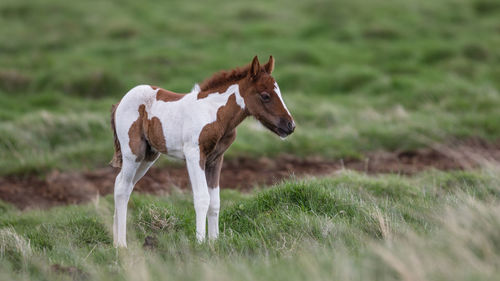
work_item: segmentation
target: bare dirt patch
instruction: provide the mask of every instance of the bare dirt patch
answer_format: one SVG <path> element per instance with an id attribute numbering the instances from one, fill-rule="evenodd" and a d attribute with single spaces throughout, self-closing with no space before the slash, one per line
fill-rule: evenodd
<path id="1" fill-rule="evenodd" d="M 500 141 L 493 144 L 478 140 L 470 140 L 454 146 L 437 145 L 428 148 L 411 151 L 387 152 L 375 152 L 367 154 L 364 159 L 327 160 L 320 158 L 298 158 L 287 154 L 276 158 L 242 158 L 232 159 L 224 162 L 221 178 L 221 187 L 248 190 L 257 185 L 271 185 L 291 176 L 300 177 L 308 175 L 314 176 L 327 175 L 343 169 L 350 169 L 368 173 L 390 173 L 411 174 L 428 169 L 451 170 L 468 169 L 476 167 L 484 161 L 500 161 Z M 45 208 L 57 205 L 80 203 L 89 201 L 99 195 L 106 195 L 113 192 L 114 180 L 120 169 L 108 167 L 89 172 L 61 172 L 55 171 L 49 174 L 43 179 L 36 176 L 11 176 L 0 178 L 0 199 L 9 202 L 22 209 L 31 208 Z M 190 187 L 186 167 L 153 167 L 137 185 L 135 191 L 154 194 L 162 194 L 170 192 L 174 188 L 187 189 Z"/>

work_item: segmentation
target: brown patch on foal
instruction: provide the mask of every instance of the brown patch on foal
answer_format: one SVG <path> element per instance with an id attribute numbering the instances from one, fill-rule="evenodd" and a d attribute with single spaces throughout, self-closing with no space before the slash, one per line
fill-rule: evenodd
<path id="1" fill-rule="evenodd" d="M 139 116 L 137 120 L 133 122 L 130 128 L 128 133 L 129 137 L 129 146 L 133 154 L 136 155 L 136 162 L 140 162 L 145 158 L 146 146 L 147 145 L 143 131 L 143 122 L 142 122 L 145 112 L 145 105 L 140 105 L 139 110 Z"/>
<path id="2" fill-rule="evenodd" d="M 236 98 L 234 94 L 228 98 L 226 105 L 220 107 L 217 112 L 217 120 L 204 126 L 199 135 L 200 161 L 200 166 L 204 171 L 207 164 L 217 160 L 217 158 L 221 156 L 233 142 L 236 136 L 235 128 L 247 115 L 236 102 Z"/>
<path id="3" fill-rule="evenodd" d="M 205 168 L 205 172 L 208 188 L 215 188 L 219 186 L 220 176 L 222 166 L 223 158 L 224 153 L 234 141 L 236 137 L 236 128 L 231 131 L 226 133 L 219 141 L 215 148 L 206 158 Z"/>
<path id="4" fill-rule="evenodd" d="M 146 118 L 144 121 L 144 130 L 148 141 L 152 147 L 156 148 L 158 152 L 165 153 L 167 153 L 167 150 L 165 138 L 163 132 L 162 124 L 159 118 L 158 117 L 153 117 L 150 121 Z"/>
<path id="5" fill-rule="evenodd" d="M 166 90 L 156 86 L 152 86 L 150 87 L 154 90 L 158 89 L 158 91 L 156 95 L 156 100 L 159 101 L 170 102 L 177 101 L 183 98 L 184 96 L 185 95 L 181 94 Z"/>
<path id="6" fill-rule="evenodd" d="M 166 141 L 163 132 L 161 121 L 156 116 L 149 120 L 144 104 L 139 106 L 139 116 L 137 120 L 133 122 L 128 132 L 129 138 L 129 145 L 133 154 L 136 155 L 136 163 L 144 160 L 148 161 L 152 161 L 156 159 L 159 153 L 167 153 Z"/>

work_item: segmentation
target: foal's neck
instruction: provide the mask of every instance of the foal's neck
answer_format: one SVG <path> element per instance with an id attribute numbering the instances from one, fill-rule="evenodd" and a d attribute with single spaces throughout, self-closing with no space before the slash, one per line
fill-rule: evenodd
<path id="1" fill-rule="evenodd" d="M 242 99 L 241 93 L 241 89 L 240 85 L 237 80 L 236 82 L 228 83 L 225 85 L 220 86 L 213 89 L 207 89 L 199 92 L 198 98 L 202 98 L 212 94 L 223 94 L 227 92 L 229 88 L 233 85 L 237 85 L 235 92 L 229 94 L 226 104 L 219 107 L 217 113 L 217 117 L 216 121 L 223 135 L 227 134 L 231 132 L 249 115 L 243 101 L 243 109 L 240 105 L 242 101 L 237 101 L 237 99 Z"/>

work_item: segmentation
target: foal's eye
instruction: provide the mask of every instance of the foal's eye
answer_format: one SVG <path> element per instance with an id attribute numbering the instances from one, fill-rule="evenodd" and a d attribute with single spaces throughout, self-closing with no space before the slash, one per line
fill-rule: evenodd
<path id="1" fill-rule="evenodd" d="M 260 95 L 263 102 L 269 102 L 271 98 L 270 94 L 266 92 L 262 92 Z"/>

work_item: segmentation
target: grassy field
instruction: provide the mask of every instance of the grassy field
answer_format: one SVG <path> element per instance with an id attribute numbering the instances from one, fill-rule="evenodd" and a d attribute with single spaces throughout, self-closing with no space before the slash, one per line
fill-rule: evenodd
<path id="1" fill-rule="evenodd" d="M 272 280 L 496 280 L 500 274 L 500 249 L 499 245 L 500 213 L 499 166 L 493 166 L 474 172 L 428 172 L 412 178 L 393 175 L 372 176 L 346 171 L 332 178 L 287 181 L 277 186 L 248 195 L 229 190 L 222 192 L 221 237 L 213 243 L 197 244 L 194 238 L 194 213 L 189 194 L 180 193 L 165 197 L 134 195 L 129 206 L 129 249 L 117 251 L 112 245 L 111 228 L 112 196 L 101 198 L 86 205 L 53 208 L 47 211 L 20 212 L 6 204 L 1 206 L 3 211 L 0 216 L 0 280 L 9 280 Z M 150 247 L 142 248 L 146 236 L 150 243 Z"/>
<path id="2" fill-rule="evenodd" d="M 378 150 L 394 151 L 420 148 L 436 142 L 474 138 L 496 142 L 500 137 L 500 2 L 495 0 L 412 0 L 214 1 L 121 1 L 1 0 L 0 9 L 0 176 L 37 174 L 42 177 L 52 170 L 81 171 L 104 167 L 112 157 L 112 137 L 109 125 L 109 109 L 133 86 L 147 83 L 183 93 L 218 70 L 244 65 L 257 53 L 263 61 L 271 53 L 276 59 L 275 75 L 297 124 L 296 132 L 283 142 L 250 119 L 238 129 L 238 138 L 226 156 L 271 157 L 283 153 L 332 159 L 360 156 Z M 408 177 L 397 175 L 367 175 L 346 170 L 324 178 L 290 179 L 274 187 L 262 187 L 248 194 L 222 188 L 221 238 L 211 243 L 194 243 L 194 212 L 190 193 L 179 192 L 159 197 L 133 194 L 129 207 L 128 250 L 113 249 L 111 231 L 113 207 L 112 196 L 97 198 L 89 204 L 57 207 L 47 210 L 18 211 L 14 206 L 0 201 L 0 280 L 338 280 L 497 280 L 500 275 L 500 165 L 491 163 L 475 170 L 450 172 L 430 171 Z M 164 158 L 159 165 L 169 165 Z"/>
<path id="3" fill-rule="evenodd" d="M 219 70 L 247 64 L 256 53 L 264 59 L 272 53 L 277 59 L 275 75 L 298 125 L 296 133 L 283 143 L 250 120 L 239 129 L 239 137 L 227 156 L 244 155 L 252 157 L 288 153 L 300 156 L 317 155 L 328 158 L 357 157 L 368 151 L 406 149 L 424 146 L 433 141 L 446 141 L 453 138 L 464 139 L 472 136 L 492 140 L 500 138 L 500 96 L 498 90 L 500 86 L 500 4 L 495 0 L 389 1 L 266 1 L 238 2 L 206 1 L 200 3 L 143 1 L 139 4 L 134 1 L 89 1 L 74 3 L 58 0 L 41 0 L 29 1 L 5 0 L 0 3 L 0 38 L 0 74 L 0 174 L 43 173 L 51 169 L 74 170 L 106 166 L 113 152 L 109 124 L 109 109 L 128 89 L 138 84 L 151 84 L 186 93 L 193 85 Z"/>

